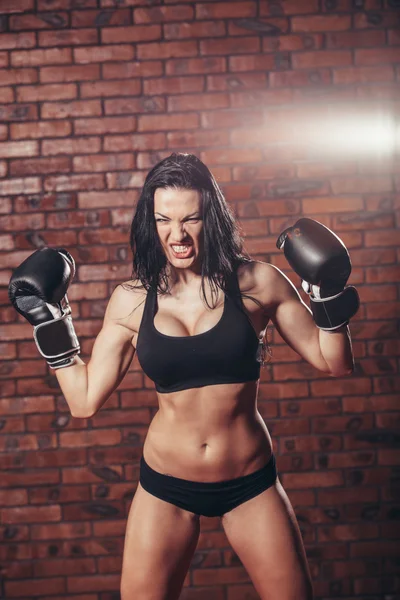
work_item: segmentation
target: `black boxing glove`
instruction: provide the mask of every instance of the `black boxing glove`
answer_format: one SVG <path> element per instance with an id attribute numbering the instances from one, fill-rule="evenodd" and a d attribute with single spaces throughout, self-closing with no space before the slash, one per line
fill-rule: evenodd
<path id="1" fill-rule="evenodd" d="M 74 358 L 80 351 L 80 346 L 73 325 L 70 306 L 66 295 L 67 289 L 75 273 L 75 263 L 73 257 L 65 249 L 54 249 L 45 247 L 38 250 L 31 255 L 16 268 L 10 280 L 8 291 L 10 300 L 16 310 L 34 326 L 34 339 L 40 353 L 47 361 L 51 368 L 55 369 L 68 366 L 74 363 Z"/>
<path id="2" fill-rule="evenodd" d="M 276 244 L 279 249 L 283 249 L 286 258 L 293 269 L 302 279 L 302 287 L 309 296 L 312 311 L 315 323 L 320 329 L 331 331 L 348 324 L 350 318 L 355 315 L 359 307 L 359 295 L 353 286 L 344 287 L 351 273 L 351 261 L 347 250 L 340 238 L 324 225 L 314 220 L 307 218 L 300 218 L 293 227 L 286 228 L 279 236 Z"/>

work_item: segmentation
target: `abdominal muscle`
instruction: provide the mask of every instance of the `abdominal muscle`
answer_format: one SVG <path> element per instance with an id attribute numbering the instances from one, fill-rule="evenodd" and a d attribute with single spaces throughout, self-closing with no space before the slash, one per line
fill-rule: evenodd
<path id="1" fill-rule="evenodd" d="M 159 410 L 151 422 L 144 445 L 143 455 L 150 467 L 161 473 L 188 480 L 205 482 L 222 481 L 247 475 L 261 468 L 269 461 L 272 451 L 272 444 L 269 432 L 256 406 L 258 382 L 248 382 L 240 384 L 214 385 L 166 394 L 158 394 L 159 402 Z"/>

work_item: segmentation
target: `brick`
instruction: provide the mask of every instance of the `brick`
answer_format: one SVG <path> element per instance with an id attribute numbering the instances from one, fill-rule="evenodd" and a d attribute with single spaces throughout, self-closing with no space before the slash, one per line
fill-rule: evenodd
<path id="1" fill-rule="evenodd" d="M 286 18 L 271 18 L 267 20 L 256 19 L 239 19 L 228 23 L 228 32 L 229 36 L 239 36 L 248 35 L 249 33 L 258 33 L 262 35 L 273 36 L 279 34 L 283 34 L 289 32 L 289 20 Z"/>
<path id="2" fill-rule="evenodd" d="M 380 247 L 385 246 L 396 246 L 398 243 L 398 230 L 379 230 L 377 231 L 365 231 L 365 245 L 368 247 L 372 247 L 376 246 Z"/>
<path id="3" fill-rule="evenodd" d="M 289 103 L 293 100 L 293 92 L 289 89 L 277 89 L 273 90 L 256 90 L 240 92 L 230 92 L 231 107 L 236 108 L 254 108 L 261 105 L 263 107 L 267 105 L 271 106 L 276 105 L 280 106 Z"/>
<path id="4" fill-rule="evenodd" d="M 103 44 L 131 42 L 137 43 L 138 42 L 153 41 L 161 38 L 161 25 L 142 25 L 140 26 L 109 28 L 103 28 L 101 31 L 101 39 Z"/>
<path id="5" fill-rule="evenodd" d="M 133 79 L 129 81 L 123 80 L 120 81 L 114 80 L 115 81 L 86 83 L 81 84 L 81 97 L 99 97 L 122 96 L 140 95 L 141 91 L 141 81 L 138 79 Z"/>
<path id="6" fill-rule="evenodd" d="M 40 596 L 45 588 L 49 594 L 62 594 L 66 592 L 65 578 L 45 578 L 47 579 L 42 579 L 14 581 L 7 582 L 5 586 L 5 592 L 8 597 L 23 596 L 27 594 L 31 596 Z"/>
<path id="7" fill-rule="evenodd" d="M 190 6 L 156 6 L 158 7 L 146 8 L 138 8 L 134 9 L 133 14 L 135 25 L 143 24 L 173 21 L 191 21 L 194 16 L 194 9 Z"/>
<path id="8" fill-rule="evenodd" d="M 35 33 L 30 33 L 25 32 L 21 33 L 2 33 L 0 37 L 0 49 L 8 50 L 12 50 L 16 48 L 33 48 L 36 44 L 35 37 Z"/>
<path id="9" fill-rule="evenodd" d="M 0 7 L 0 13 L 15 13 L 28 11 L 34 9 L 34 0 L 3 0 Z"/>
<path id="10" fill-rule="evenodd" d="M 9 29 L 13 31 L 24 30 L 31 30 L 50 29 L 56 27 L 64 27 L 68 25 L 68 14 L 60 12 L 58 13 L 30 14 L 11 16 L 9 20 Z"/>
<path id="11" fill-rule="evenodd" d="M 104 141 L 104 150 L 107 152 L 115 152 L 133 150 L 151 150 L 162 149 L 166 147 L 166 137 L 165 133 L 155 132 L 157 133 L 136 134 L 133 136 L 107 136 Z M 157 126 L 154 127 L 157 131 Z"/>
<path id="12" fill-rule="evenodd" d="M 296 473 L 287 473 L 282 476 L 283 482 L 285 489 L 302 488 L 319 487 L 317 488 L 340 486 L 344 484 L 342 472 L 338 471 L 331 471 L 329 472 Z"/>
<path id="13" fill-rule="evenodd" d="M 283 87 L 294 87 L 305 86 L 324 85 L 328 85 L 332 83 L 331 71 L 327 69 L 315 69 L 308 71 L 304 70 L 298 71 L 291 71 L 273 72 L 269 73 L 269 83 L 272 88 Z"/>
<path id="14" fill-rule="evenodd" d="M 119 188 L 117 189 L 132 188 L 141 188 L 144 184 L 145 176 L 146 174 L 142 172 L 118 172 L 116 173 L 107 173 L 106 176 L 107 188 L 112 189 Z"/>
<path id="15" fill-rule="evenodd" d="M 393 29 L 395 30 L 389 30 L 388 33 L 388 43 L 391 47 L 391 45 L 395 45 L 395 46 L 400 44 L 400 33 L 398 29 Z"/>
<path id="16" fill-rule="evenodd" d="M 374 31 L 370 30 L 366 31 L 353 31 L 329 33 L 326 34 L 326 49 L 336 49 L 351 48 L 386 46 L 385 31 Z"/>
<path id="17" fill-rule="evenodd" d="M 9 234 L 5 235 L 0 235 L 0 250 L 13 250 L 14 248 L 14 241 L 13 237 Z M 4 354 L 1 354 L 6 358 L 12 358 L 11 356 L 7 356 L 7 352 L 4 352 Z"/>
<path id="18" fill-rule="evenodd" d="M 380 29 L 392 27 L 398 27 L 400 24 L 400 19 L 398 11 L 386 11 L 382 12 L 366 11 L 359 12 L 354 15 L 354 25 L 356 29 L 370 29 L 375 26 Z"/>
<path id="19" fill-rule="evenodd" d="M 204 56 L 211 55 L 226 55 L 230 56 L 236 54 L 243 54 L 257 52 L 260 50 L 260 42 L 258 38 L 250 37 L 244 37 L 240 39 L 240 44 L 236 38 L 230 38 L 206 40 L 200 41 L 200 54 Z"/>
<path id="20" fill-rule="evenodd" d="M 10 161 L 10 175 L 16 177 L 20 176 L 21 177 L 32 175 L 36 175 L 54 173 L 68 173 L 71 169 L 71 159 L 67 157 L 55 157 L 49 158 L 44 158 L 17 160 Z"/>
<path id="21" fill-rule="evenodd" d="M 342 50 L 343 51 L 325 51 L 294 53 L 292 59 L 294 68 L 305 68 L 324 67 L 347 66 L 352 64 L 352 57 L 351 52 Z"/>
<path id="22" fill-rule="evenodd" d="M 42 104 L 41 113 L 42 118 L 47 119 L 64 119 L 70 117 L 82 117 L 86 116 L 91 117 L 101 115 L 102 112 L 100 100 L 86 100 L 85 101 L 61 102 L 57 103 L 45 102 Z"/>
<path id="23" fill-rule="evenodd" d="M 38 33 L 39 46 L 43 47 L 87 45 L 95 45 L 99 42 L 98 37 L 98 31 L 95 29 L 64 29 L 66 30 L 42 31 Z"/>
<path id="24" fill-rule="evenodd" d="M 226 71 L 226 59 L 222 57 L 211 57 L 207 58 L 200 58 L 186 59 L 170 60 L 166 62 L 166 75 L 178 75 L 191 74 L 189 75 L 200 74 L 220 73 Z"/>
<path id="25" fill-rule="evenodd" d="M 133 62 L 111 63 L 107 63 L 102 66 L 103 79 L 121 79 L 125 78 L 128 79 L 132 77 L 156 77 L 162 75 L 163 71 L 163 66 L 161 61 L 148 61 L 144 62 Z M 145 79 L 143 83 L 147 83 Z"/>
<path id="26" fill-rule="evenodd" d="M 374 176 L 368 177 L 364 175 L 363 177 L 343 177 L 339 179 L 332 179 L 332 189 L 334 193 L 371 193 L 388 192 L 392 191 L 392 182 L 391 177 L 383 175 L 381 176 Z"/>
<path id="27" fill-rule="evenodd" d="M 84 137 L 80 138 L 70 138 L 63 140 L 54 139 L 44 140 L 42 143 L 42 151 L 43 155 L 72 154 L 83 153 L 81 154 L 88 153 L 99 152 L 101 147 L 101 141 L 99 137 Z"/>
<path id="28" fill-rule="evenodd" d="M 96 572 L 96 566 L 93 558 L 79 558 L 75 557 L 70 559 L 46 560 L 34 565 L 34 570 L 35 578 L 63 575 L 78 575 L 92 574 Z"/>
<path id="29" fill-rule="evenodd" d="M 199 110 L 215 109 L 222 108 L 229 108 L 229 99 L 228 95 L 223 93 L 203 94 L 198 93 L 196 94 L 178 95 L 169 97 L 167 104 L 168 112 Z"/>
<path id="30" fill-rule="evenodd" d="M 74 124 L 75 134 L 78 135 L 89 135 L 97 134 L 99 135 L 107 133 L 123 133 L 136 130 L 136 118 L 128 116 L 129 117 L 107 117 L 96 119 L 76 119 Z"/>
<path id="31" fill-rule="evenodd" d="M 73 156 L 73 170 L 76 172 L 96 172 L 132 169 L 135 167 L 135 162 L 132 154 L 114 154 L 104 155 L 94 154 L 96 155 L 80 156 Z"/>
<path id="32" fill-rule="evenodd" d="M 293 34 L 278 36 L 265 37 L 263 40 L 263 52 L 283 52 L 287 51 L 289 52 L 301 50 L 316 50 L 324 47 L 324 34 Z"/>
<path id="33" fill-rule="evenodd" d="M 311 198 L 305 198 L 302 202 L 304 214 L 310 214 L 318 212 L 321 208 L 323 206 L 324 213 L 337 212 L 341 212 L 346 211 L 351 212 L 359 210 L 363 210 L 363 201 L 361 197 L 356 197 L 350 196 L 352 197 Z"/>
<path id="34" fill-rule="evenodd" d="M 398 63 L 398 48 L 372 48 L 370 49 L 355 49 L 355 65 L 373 65 L 389 63 Z"/>
<path id="35" fill-rule="evenodd" d="M 172 94 L 180 94 L 190 92 L 203 92 L 205 85 L 205 81 L 203 77 L 189 76 L 184 77 L 167 77 L 147 79 L 143 81 L 143 90 L 145 95 Z"/>
<path id="36" fill-rule="evenodd" d="M 25 69 L 12 69 L 0 70 L 0 86 L 34 83 L 38 81 L 36 69 L 31 69 L 27 68 Z"/>
<path id="37" fill-rule="evenodd" d="M 45 179 L 44 186 L 45 191 L 58 191 L 56 192 L 102 189 L 104 188 L 104 183 L 103 176 L 99 174 L 94 174 L 84 175 L 80 174 L 78 175 L 70 175 L 50 176 Z"/>
<path id="38" fill-rule="evenodd" d="M 6 161 L 0 161 L 0 177 L 2 177 L 6 176 L 7 172 L 7 165 Z M 4 209 L 0 208 L 0 212 L 3 212 L 3 210 Z"/>
<path id="39" fill-rule="evenodd" d="M 201 159 L 207 164 L 228 164 L 259 162 L 262 158 L 261 150 L 256 149 L 247 149 L 243 150 L 229 149 L 221 150 L 220 149 L 207 151 L 201 153 Z"/>
<path id="40" fill-rule="evenodd" d="M 10 125 L 10 137 L 13 139 L 31 139 L 51 137 L 63 137 L 71 134 L 71 123 L 67 121 L 35 121 L 37 122 L 15 123 Z"/>
<path id="41" fill-rule="evenodd" d="M 34 156 L 38 154 L 38 141 L 15 141 L 13 142 L 4 142 L 0 143 L 0 157 L 4 158 L 8 158 L 28 156 Z"/>
<path id="42" fill-rule="evenodd" d="M 267 86 L 267 77 L 266 73 L 244 73 L 239 75 L 235 74 L 211 75 L 207 77 L 207 91 L 219 91 L 241 89 L 265 89 Z"/>
<path id="43" fill-rule="evenodd" d="M 282 0 L 279 6 L 275 5 L 272 3 L 265 3 L 260 6 L 260 14 L 263 16 L 273 16 L 277 14 L 277 12 L 287 15 L 305 14 L 312 13 L 317 13 L 319 10 L 319 5 L 318 0 L 303 0 L 299 2 L 295 0 Z"/>
<path id="44" fill-rule="evenodd" d="M 0 217 L 0 229 L 7 231 L 18 231 L 43 229 L 44 225 L 44 215 L 33 214 L 31 215 L 10 215 L 6 217 Z M 28 337 L 26 334 L 28 331 L 24 325 L 17 327 L 12 335 L 17 339 L 17 332 L 21 331 L 23 338 Z M 22 182 L 25 180 L 10 180 L 13 181 Z M 36 191 L 40 191 L 40 186 L 38 185 Z M 20 331 L 19 327 L 23 327 Z M 23 183 L 19 186 L 22 187 Z"/>
<path id="45" fill-rule="evenodd" d="M 91 531 L 89 523 L 77 522 L 79 523 L 62 523 L 52 524 L 34 525 L 31 527 L 32 539 L 37 540 L 50 540 L 71 539 L 75 540 L 84 539 L 90 537 Z M 63 452 L 61 448 L 59 452 Z"/>
<path id="46" fill-rule="evenodd" d="M 384 66 L 376 67 L 356 67 L 334 70 L 333 73 L 333 80 L 335 84 L 342 84 L 365 83 L 371 82 L 392 81 L 394 80 L 394 69 L 390 66 Z"/>
<path id="47" fill-rule="evenodd" d="M 128 273 L 129 269 L 127 265 L 89 265 L 80 267 L 80 277 L 82 281 L 121 281 L 121 278 L 129 277 Z M 138 387 L 142 387 L 140 384 Z"/>
<path id="48" fill-rule="evenodd" d="M 184 151 L 184 149 L 202 148 L 206 149 L 212 146 L 229 146 L 229 132 L 222 130 L 224 131 L 185 131 L 171 132 L 167 133 L 167 142 L 168 148 L 175 148 L 180 150 L 178 151 Z M 150 168 L 155 165 L 145 163 L 144 168 Z"/>
<path id="49" fill-rule="evenodd" d="M 44 84 L 33 86 L 29 86 L 17 87 L 17 102 L 34 102 L 50 100 L 59 100 L 76 98 L 77 94 L 77 89 L 75 84 L 67 84 Z"/>
<path id="50" fill-rule="evenodd" d="M 0 68 L 5 68 L 9 66 L 9 59 L 8 52 L 4 51 L 5 52 L 0 52 Z"/>
<path id="51" fill-rule="evenodd" d="M 37 177 L 25 177 L 27 178 L 12 179 L 8 179 L 5 181 L 0 181 L 0 195 L 5 196 L 19 194 L 35 194 L 41 191 L 40 179 Z"/>
<path id="52" fill-rule="evenodd" d="M 203 112 L 201 115 L 201 127 L 206 129 L 223 128 L 229 128 L 240 127 L 244 124 L 250 127 L 259 124 L 263 117 L 262 110 L 256 110 L 246 113 L 243 111 L 222 111 L 224 110 L 216 112 Z"/>
<path id="53" fill-rule="evenodd" d="M 76 577 L 70 576 L 68 579 L 68 592 L 77 593 L 95 591 L 103 592 L 108 590 L 111 591 L 117 590 L 119 586 L 120 574 L 110 575 L 106 575 L 88 575 L 80 577 Z"/>
<path id="54" fill-rule="evenodd" d="M 131 191 L 124 192 L 106 191 L 104 192 L 94 192 L 80 193 L 78 202 L 80 208 L 85 209 L 101 208 L 124 206 L 131 207 L 133 204 L 134 193 Z M 91 243 L 97 243 L 98 239 L 94 232 L 89 234 L 84 234 L 86 240 L 89 236 Z M 107 235 L 104 230 L 103 235 L 109 239 L 113 239 L 113 235 Z M 117 232 L 117 239 L 120 239 L 120 232 Z M 125 233 L 124 234 L 124 240 L 126 240 Z"/>
<path id="55" fill-rule="evenodd" d="M 27 504 L 27 490 L 20 490 L 16 489 L 14 490 L 10 490 L 0 491 L 0 506 L 7 506 L 20 505 Z"/>
<path id="56" fill-rule="evenodd" d="M 189 113 L 175 113 L 177 114 L 161 115 L 140 115 L 138 119 L 138 131 L 159 131 L 176 129 L 189 129 L 198 127 L 199 122 L 199 118 L 197 114 Z"/>
<path id="57" fill-rule="evenodd" d="M 134 50 L 131 45 L 123 44 L 113 46 L 95 46 L 79 48 L 74 48 L 73 52 L 74 54 L 74 61 L 81 64 L 90 63 L 100 63 L 109 61 L 130 60 L 134 58 Z"/>
<path id="58" fill-rule="evenodd" d="M 235 181 L 239 181 L 270 180 L 278 178 L 287 178 L 294 177 L 294 168 L 292 165 L 283 163 L 277 163 L 273 164 L 264 164 L 257 166 L 233 167 L 233 178 Z M 241 131 L 234 131 L 231 138 L 233 143 L 237 146 Z"/>
<path id="59" fill-rule="evenodd" d="M 66 82 L 77 81 L 94 80 L 100 78 L 100 65 L 83 65 L 81 66 L 64 66 L 63 68 L 57 67 L 42 67 L 40 70 L 40 81 L 44 83 L 55 82 Z"/>
<path id="60" fill-rule="evenodd" d="M 291 19 L 292 29 L 293 32 L 304 32 L 335 31 L 341 31 L 351 29 L 351 15 L 346 15 L 332 14 L 330 15 L 317 15 L 298 17 L 294 17 Z"/>
<path id="61" fill-rule="evenodd" d="M 153 60 L 158 58 L 161 56 L 166 59 L 181 57 L 192 57 L 198 55 L 197 42 L 190 40 L 188 41 L 181 41 L 177 42 L 173 41 L 155 43 L 139 44 L 137 46 L 137 58 L 140 60 Z"/>
<path id="62" fill-rule="evenodd" d="M 200 3 L 196 4 L 196 19 L 220 19 L 218 18 L 227 19 L 245 17 L 255 17 L 257 12 L 256 2 L 252 1 L 243 1 L 239 3 L 231 3 L 228 5 L 224 2 Z"/>
<path id="63" fill-rule="evenodd" d="M 188 39 L 212 37 L 213 38 L 223 36 L 226 34 L 226 29 L 224 21 L 203 21 L 199 22 L 198 21 L 190 23 L 188 22 L 182 23 L 164 24 L 164 36 L 166 40 L 181 39 Z"/>
<path id="64" fill-rule="evenodd" d="M 0 87 L 1 98 L 4 103 L 8 103 L 9 104 L 15 101 L 15 99 L 14 90 L 10 87 Z"/>
<path id="65" fill-rule="evenodd" d="M 23 51 L 17 51 L 11 52 L 11 64 L 16 67 L 27 66 L 38 66 L 56 64 L 67 64 L 72 62 L 72 52 L 70 48 L 63 48 L 61 49 L 55 48 L 49 49 L 38 49 Z"/>
<path id="66" fill-rule="evenodd" d="M 59 505 L 50 505 L 41 507 L 40 506 L 34 507 L 30 506 L 1 509 L 2 517 L 2 522 L 7 523 L 30 523 L 38 521 L 61 521 L 61 511 Z"/>
<path id="67" fill-rule="evenodd" d="M 92 27 L 99 27 L 120 25 L 124 26 L 131 25 L 132 22 L 131 11 L 127 8 L 118 7 L 118 10 L 109 11 L 95 10 L 77 10 L 71 12 L 71 28 Z"/>

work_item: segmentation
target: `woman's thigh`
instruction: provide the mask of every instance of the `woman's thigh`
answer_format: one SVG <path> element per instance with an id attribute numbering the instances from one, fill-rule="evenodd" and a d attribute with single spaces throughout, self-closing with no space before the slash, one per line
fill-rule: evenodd
<path id="1" fill-rule="evenodd" d="M 237 507 L 223 516 L 222 524 L 230 544 L 242 562 L 262 600 L 312 600 L 313 595 L 310 575 L 300 530 L 291 504 L 278 478 L 275 484 L 257 496 Z"/>
<path id="2" fill-rule="evenodd" d="M 199 517 L 191 513 L 153 496 L 144 490 L 139 484 L 131 505 L 127 523 L 123 560 L 121 584 L 121 600 L 131 600 L 135 598 L 142 600 L 173 600 L 178 598 L 192 558 L 197 545 L 200 531 L 200 524 Z"/>

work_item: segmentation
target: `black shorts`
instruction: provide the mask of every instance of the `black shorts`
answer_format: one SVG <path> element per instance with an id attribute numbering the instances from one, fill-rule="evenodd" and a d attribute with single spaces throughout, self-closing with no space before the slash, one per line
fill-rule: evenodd
<path id="1" fill-rule="evenodd" d="M 146 462 L 142 456 L 140 463 L 140 484 L 150 494 L 183 509 L 199 515 L 210 517 L 221 516 L 243 503 L 258 495 L 273 485 L 277 477 L 276 463 L 274 454 L 272 454 L 270 461 L 263 467 L 257 471 L 241 477 L 229 480 L 217 482 L 195 482 L 162 474 L 152 469 Z"/>

